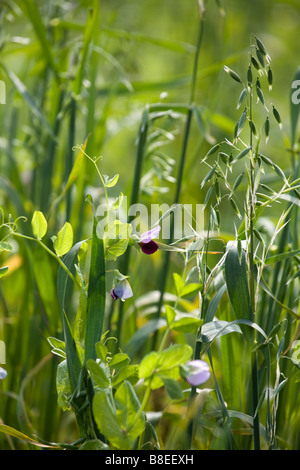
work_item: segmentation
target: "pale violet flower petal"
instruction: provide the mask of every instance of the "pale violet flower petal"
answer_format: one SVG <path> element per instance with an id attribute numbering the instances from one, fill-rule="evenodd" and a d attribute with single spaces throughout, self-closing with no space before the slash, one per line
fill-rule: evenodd
<path id="1" fill-rule="evenodd" d="M 144 243 L 148 243 L 152 240 L 159 237 L 159 235 L 161 228 L 160 226 L 157 226 L 148 231 L 143 233 L 140 237 L 140 241 Z"/>
<path id="2" fill-rule="evenodd" d="M 6 378 L 7 374 L 7 371 L 1 367 L 0 368 L 0 379 L 2 379 Z"/>
<path id="3" fill-rule="evenodd" d="M 130 285 L 128 281 L 126 280 L 122 280 L 124 281 L 121 281 L 112 289 L 111 294 L 114 300 L 117 300 L 115 299 L 119 298 L 123 300 L 127 299 L 133 296 L 132 290 Z"/>
<path id="4" fill-rule="evenodd" d="M 200 360 L 187 361 L 186 365 L 188 369 L 188 373 L 186 375 L 186 379 L 189 384 L 193 386 L 197 386 L 202 384 L 207 381 L 210 377 L 210 371 L 209 366 L 206 362 L 199 359 Z"/>

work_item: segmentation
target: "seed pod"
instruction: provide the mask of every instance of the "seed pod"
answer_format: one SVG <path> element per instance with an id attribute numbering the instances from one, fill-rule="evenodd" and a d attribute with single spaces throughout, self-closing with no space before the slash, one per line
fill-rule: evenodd
<path id="1" fill-rule="evenodd" d="M 221 223 L 220 217 L 220 213 L 218 207 L 217 209 L 216 207 L 215 212 L 217 223 L 217 227 L 220 227 L 220 221 Z"/>
<path id="2" fill-rule="evenodd" d="M 273 162 L 273 167 L 276 172 L 283 180 L 283 181 L 287 182 L 286 177 L 283 171 L 279 166 L 274 163 Z"/>
<path id="3" fill-rule="evenodd" d="M 250 120 L 249 121 L 249 125 L 252 133 L 256 136 L 257 134 L 256 128 L 254 122 Z"/>
<path id="4" fill-rule="evenodd" d="M 207 205 L 211 196 L 213 190 L 213 186 L 210 186 L 207 191 L 206 194 L 203 206 L 203 208 L 206 208 Z"/>
<path id="5" fill-rule="evenodd" d="M 238 136 L 238 123 L 239 125 L 238 121 L 235 126 L 234 133 L 234 140 L 236 140 Z"/>
<path id="6" fill-rule="evenodd" d="M 261 90 L 261 84 L 259 78 L 257 78 L 256 83 L 256 87 L 260 88 Z"/>
<path id="7" fill-rule="evenodd" d="M 273 75 L 271 70 L 269 66 L 268 70 L 267 75 L 269 86 L 269 91 L 273 90 L 272 89 L 273 81 Z"/>
<path id="8" fill-rule="evenodd" d="M 264 57 L 260 50 L 257 47 L 256 51 L 256 55 L 259 62 L 264 69 L 265 66 L 265 62 Z"/>
<path id="9" fill-rule="evenodd" d="M 247 81 L 248 85 L 251 85 L 252 83 L 252 73 L 251 66 L 250 64 L 247 72 Z"/>
<path id="10" fill-rule="evenodd" d="M 214 225 L 219 226 L 219 221 L 220 219 L 217 214 L 215 209 L 211 206 L 210 207 L 210 216 L 211 224 Z"/>
<path id="11" fill-rule="evenodd" d="M 238 154 L 235 158 L 235 162 L 241 159 L 247 155 L 251 149 L 251 146 L 248 147 L 244 149 L 240 152 Z"/>
<path id="12" fill-rule="evenodd" d="M 219 155 L 223 162 L 227 165 L 229 158 L 229 156 L 225 153 L 224 152 L 220 152 Z"/>
<path id="13" fill-rule="evenodd" d="M 260 66 L 258 62 L 254 56 L 251 56 L 251 62 L 256 69 L 259 70 L 260 68 Z"/>
<path id="14" fill-rule="evenodd" d="M 243 89 L 240 95 L 238 100 L 237 109 L 239 109 L 247 94 L 247 88 L 243 88 Z"/>
<path id="15" fill-rule="evenodd" d="M 219 203 L 221 199 L 221 193 L 219 183 L 217 178 L 214 183 L 214 187 L 217 201 Z"/>
<path id="16" fill-rule="evenodd" d="M 230 202 L 236 214 L 241 221 L 242 217 L 237 205 L 234 200 L 235 199 L 230 198 Z"/>
<path id="17" fill-rule="evenodd" d="M 260 87 L 258 86 L 256 86 L 256 91 L 258 99 L 259 99 L 264 106 L 265 106 L 265 102 L 263 93 Z"/>
<path id="18" fill-rule="evenodd" d="M 259 156 L 262 160 L 264 162 L 268 165 L 272 167 L 274 166 L 272 165 L 274 165 L 272 160 L 264 155 L 263 154 L 259 154 Z"/>
<path id="19" fill-rule="evenodd" d="M 269 138 L 270 124 L 268 116 L 267 116 L 264 127 L 266 139 L 266 143 L 268 142 Z"/>
<path id="20" fill-rule="evenodd" d="M 274 106 L 273 104 L 273 114 L 275 118 L 279 125 L 280 129 L 282 129 L 283 125 L 282 127 L 282 123 L 280 115 L 278 111 Z"/>
<path id="21" fill-rule="evenodd" d="M 208 157 L 216 152 L 221 145 L 221 143 L 218 143 L 216 144 L 210 149 L 202 160 L 203 163 Z"/>
<path id="22" fill-rule="evenodd" d="M 259 234 L 259 232 L 255 227 L 253 230 L 256 237 L 263 245 L 264 243 L 263 237 L 262 239 L 260 232 Z"/>
<path id="23" fill-rule="evenodd" d="M 267 52 L 264 45 L 259 38 L 256 37 L 255 40 L 256 38 L 256 43 L 258 48 L 262 55 L 267 56 Z"/>
<path id="24" fill-rule="evenodd" d="M 240 83 L 242 83 L 242 81 L 238 74 L 234 71 L 228 67 L 226 66 L 224 66 L 224 71 L 230 75 L 234 80 Z"/>
<path id="25" fill-rule="evenodd" d="M 242 114 L 238 123 L 237 124 L 237 132 L 236 136 L 238 137 L 245 123 L 247 115 L 247 109 L 246 107 Z"/>
<path id="26" fill-rule="evenodd" d="M 261 188 L 262 188 L 266 191 L 274 195 L 275 194 L 276 194 L 274 190 L 268 186 L 262 183 L 259 184 Z"/>
<path id="27" fill-rule="evenodd" d="M 233 192 L 237 189 L 241 182 L 244 176 L 243 172 L 242 174 L 241 172 L 236 179 L 234 183 L 232 188 L 232 192 Z"/>
<path id="28" fill-rule="evenodd" d="M 216 166 L 212 167 L 202 181 L 201 186 L 201 190 L 207 182 L 211 179 L 216 170 Z"/>

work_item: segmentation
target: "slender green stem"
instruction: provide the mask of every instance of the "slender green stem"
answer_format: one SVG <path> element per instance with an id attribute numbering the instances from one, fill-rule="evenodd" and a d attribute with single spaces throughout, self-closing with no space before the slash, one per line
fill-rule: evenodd
<path id="1" fill-rule="evenodd" d="M 192 83 L 190 95 L 190 105 L 188 109 L 186 120 L 182 151 L 178 171 L 176 190 L 173 203 L 174 205 L 178 204 L 180 196 L 187 150 L 187 147 L 190 133 L 193 110 L 192 105 L 195 95 L 197 73 L 199 56 L 203 37 L 204 23 L 204 10 L 200 18 L 198 33 L 198 36 L 192 74 Z M 160 281 L 160 295 L 158 304 L 156 318 L 160 317 L 166 285 L 169 268 L 170 258 L 170 252 L 166 251 Z M 174 238 L 174 224 L 173 213 L 170 214 L 171 221 L 170 240 L 169 242 L 172 243 Z M 153 336 L 153 350 L 156 346 L 158 332 L 156 330 Z"/>
<path id="2" fill-rule="evenodd" d="M 28 236 L 16 232 L 12 232 L 14 236 L 36 242 L 49 254 L 55 259 L 66 272 L 71 279 L 74 283 L 76 285 L 80 288 L 81 288 L 81 286 L 77 280 L 71 272 L 63 262 L 61 258 L 59 257 L 52 251 L 39 239 Z"/>
<path id="3" fill-rule="evenodd" d="M 138 198 L 140 189 L 140 183 L 143 164 L 147 140 L 149 125 L 149 110 L 147 106 L 143 114 L 142 120 L 139 131 L 137 150 L 136 160 L 130 204 L 132 206 L 138 202 Z M 123 321 L 124 307 L 124 303 L 120 301 L 118 316 L 116 331 L 116 337 L 118 340 L 118 344 L 120 347 L 121 339 L 121 334 Z M 121 271 L 125 274 L 127 274 L 129 269 L 131 248 L 132 247 L 128 246 L 126 251 L 122 260 Z M 128 223 L 132 222 L 130 216 L 128 219 Z"/>
<path id="4" fill-rule="evenodd" d="M 78 147 L 80 150 L 93 164 L 100 179 L 103 186 L 105 197 L 106 202 L 107 210 L 109 209 L 109 205 L 108 198 L 107 188 L 105 184 L 104 179 L 101 173 L 97 164 L 97 162 L 99 158 L 95 159 L 91 158 L 84 150 L 81 145 L 80 147 Z M 76 148 L 77 148 L 77 146 L 73 147 Z"/>
<path id="5" fill-rule="evenodd" d="M 253 148 L 252 150 L 253 140 L 252 127 L 250 127 L 250 145 L 251 149 L 250 164 L 250 180 L 251 184 L 250 193 L 250 212 L 249 216 L 250 220 L 249 234 L 250 238 L 249 255 L 249 277 L 250 297 L 252 308 L 252 316 L 251 321 L 254 321 L 255 311 L 255 287 L 254 250 L 254 229 L 255 207 L 255 163 L 253 155 Z M 259 414 L 257 410 L 259 398 L 258 395 L 258 377 L 257 356 L 256 352 L 251 353 L 252 371 L 252 401 L 254 420 L 253 418 L 254 440 L 254 446 L 255 450 L 260 450 Z M 252 123 L 252 86 L 249 95 L 249 118 Z M 256 342 L 256 335 L 254 331 L 253 336 L 253 341 Z"/>

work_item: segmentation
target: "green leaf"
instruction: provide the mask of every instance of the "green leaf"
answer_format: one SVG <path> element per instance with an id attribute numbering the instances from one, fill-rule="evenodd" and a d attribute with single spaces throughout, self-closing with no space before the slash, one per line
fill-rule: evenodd
<path id="1" fill-rule="evenodd" d="M 184 282 L 181 276 L 177 273 L 173 273 L 173 277 L 175 285 L 176 293 L 179 298 L 181 295 L 182 290 L 184 286 Z"/>
<path id="2" fill-rule="evenodd" d="M 227 244 L 227 252 L 225 262 L 225 278 L 229 297 L 231 305 L 235 314 L 236 318 L 252 319 L 252 309 L 248 287 L 248 283 L 246 265 L 246 259 L 244 250 L 242 250 L 241 257 L 241 261 L 237 243 Z"/>
<path id="3" fill-rule="evenodd" d="M 56 381 L 56 388 L 58 396 L 58 404 L 62 409 L 64 411 L 71 409 L 70 402 L 70 398 L 72 394 L 72 391 L 69 378 L 67 360 L 62 360 L 64 361 L 60 362 L 57 368 Z"/>
<path id="4" fill-rule="evenodd" d="M 69 189 L 76 180 L 81 173 L 82 171 L 83 164 L 85 157 L 84 152 L 86 148 L 87 144 L 87 138 L 86 140 L 79 152 L 78 156 L 77 156 L 71 171 L 68 178 L 64 191 L 65 192 Z"/>
<path id="5" fill-rule="evenodd" d="M 91 358 L 96 359 L 96 353 L 95 344 L 101 340 L 102 331 L 104 319 L 106 300 L 106 284 L 104 248 L 103 240 L 98 237 L 97 232 L 97 219 L 94 217 L 92 243 L 90 267 L 87 304 L 86 321 L 85 346 L 85 358 L 86 360 Z"/>
<path id="6" fill-rule="evenodd" d="M 34 236 L 38 239 L 41 239 L 46 234 L 47 230 L 47 222 L 43 213 L 39 211 L 35 211 L 33 215 L 31 223 Z"/>
<path id="7" fill-rule="evenodd" d="M 174 308 L 169 305 L 166 305 L 165 307 L 167 323 L 169 327 L 171 326 L 175 318 L 176 314 L 176 312 Z"/>
<path id="8" fill-rule="evenodd" d="M 183 313 L 184 314 L 177 313 L 176 318 L 170 327 L 172 330 L 186 333 L 193 332 L 197 331 L 203 322 L 203 321 L 196 317 Z"/>
<path id="9" fill-rule="evenodd" d="M 191 297 L 197 293 L 201 289 L 201 285 L 197 283 L 195 283 L 185 284 L 183 280 L 179 274 L 177 273 L 173 273 L 173 277 L 175 285 L 176 293 L 178 297 L 183 298 Z"/>
<path id="10" fill-rule="evenodd" d="M 114 187 L 117 183 L 119 179 L 119 174 L 117 174 L 111 178 L 105 177 L 104 178 L 105 186 L 109 188 Z"/>
<path id="11" fill-rule="evenodd" d="M 148 322 L 133 335 L 123 349 L 131 358 L 136 354 L 139 349 L 147 340 L 151 334 L 160 329 L 166 326 L 166 320 L 162 318 L 157 319 L 153 319 Z"/>
<path id="12" fill-rule="evenodd" d="M 1 267 L 0 270 L 0 278 L 4 276 L 8 271 L 9 267 L 8 269 L 8 266 L 4 266 L 6 267 Z"/>
<path id="13" fill-rule="evenodd" d="M 77 73 L 74 82 L 74 94 L 79 95 L 81 91 L 82 85 L 84 81 L 84 70 L 87 59 L 89 56 L 89 47 L 93 39 L 93 37 L 98 31 L 99 11 L 99 3 L 97 0 L 93 0 L 91 8 L 88 9 L 88 15 L 84 31 L 83 39 L 82 43 L 82 47 L 80 51 L 80 56 L 79 60 Z"/>
<path id="14" fill-rule="evenodd" d="M 242 330 L 237 324 L 225 321 L 217 320 L 206 323 L 202 326 L 200 338 L 202 342 L 211 342 L 217 337 L 228 334 L 233 332 L 237 332 L 242 334 Z"/>
<path id="15" fill-rule="evenodd" d="M 123 449 L 127 443 L 120 427 L 117 417 L 115 406 L 108 392 L 104 390 L 99 390 L 101 391 L 97 391 L 93 399 L 93 412 L 95 420 L 99 430 L 108 440 L 112 445 L 119 449 L 121 448 Z"/>
<path id="16" fill-rule="evenodd" d="M 152 352 L 145 356 L 141 362 L 139 370 L 139 378 L 145 378 L 145 385 L 150 385 L 151 389 L 155 389 L 163 386 L 163 382 L 159 376 L 169 377 L 176 379 L 180 377 L 179 366 L 189 360 L 192 354 L 192 348 L 186 344 L 178 344 L 169 346 L 169 348 L 161 352 L 152 351 Z"/>
<path id="17" fill-rule="evenodd" d="M 130 360 L 128 355 L 124 353 L 116 353 L 109 362 L 109 364 L 108 364 L 110 369 L 114 369 L 117 371 L 128 364 Z"/>
<path id="18" fill-rule="evenodd" d="M 130 233 L 131 235 L 132 228 L 130 224 L 124 223 L 118 220 L 114 220 L 108 227 L 107 230 L 104 234 L 103 240 L 105 248 L 105 255 L 108 260 L 115 260 L 125 252 L 128 246 Z"/>
<path id="19" fill-rule="evenodd" d="M 57 281 L 57 289 L 64 334 L 65 347 L 70 383 L 73 391 L 75 390 L 82 367 L 76 343 L 74 339 L 73 334 L 66 312 L 66 302 L 68 295 L 68 288 L 70 280 L 68 275 L 64 269 L 60 266 L 58 270 Z M 79 242 L 72 247 L 70 251 L 64 256 L 63 261 L 65 265 L 68 269 L 72 269 L 77 254 L 83 242 Z"/>
<path id="20" fill-rule="evenodd" d="M 54 243 L 53 243 L 56 254 L 60 257 L 64 255 L 71 249 L 73 242 L 73 231 L 72 227 L 69 222 L 66 222 L 62 228 L 58 233 L 57 237 L 54 237 Z"/>
<path id="21" fill-rule="evenodd" d="M 224 284 L 218 291 L 213 298 L 208 306 L 205 318 L 205 322 L 209 322 L 213 320 L 214 317 L 219 304 L 221 299 L 223 295 L 226 290 L 226 284 Z"/>
<path id="22" fill-rule="evenodd" d="M 111 209 L 115 211 L 118 210 L 122 203 L 124 195 L 123 194 L 122 192 L 120 195 L 114 202 L 111 206 Z"/>
<path id="23" fill-rule="evenodd" d="M 33 114 L 45 127 L 50 135 L 54 138 L 53 131 L 49 123 L 41 111 L 33 97 L 29 93 L 25 85 L 19 78 L 15 73 L 9 70 L 1 63 L 1 67 L 5 70 L 5 72 L 18 92 L 22 97 L 27 104 L 30 110 Z"/>
<path id="24" fill-rule="evenodd" d="M 118 420 L 121 421 L 122 431 L 131 442 L 132 442 L 143 432 L 145 424 L 145 417 L 144 413 L 140 414 L 138 418 L 137 415 L 140 410 L 140 403 L 136 394 L 132 386 L 129 381 L 124 381 L 118 389 L 115 394 L 115 399 L 117 410 Z"/>
<path id="25" fill-rule="evenodd" d="M 98 359 L 99 359 L 103 362 L 106 362 L 107 355 L 108 353 L 108 349 L 103 343 L 99 342 L 98 341 L 95 345 L 96 354 Z"/>
<path id="26" fill-rule="evenodd" d="M 48 42 L 46 29 L 41 18 L 36 2 L 32 0 L 22 0 L 20 5 L 28 16 L 32 24 L 37 37 L 40 43 L 43 52 L 43 56 L 44 56 L 54 72 L 57 78 L 58 74 L 49 42 Z"/>
<path id="27" fill-rule="evenodd" d="M 95 394 L 93 401 L 93 409 L 95 420 L 100 432 L 106 437 L 109 443 L 117 449 L 124 450 L 131 450 L 135 440 L 143 431 L 145 426 L 145 417 L 143 413 L 138 416 L 140 408 L 140 403 L 132 386 L 127 380 L 120 385 L 114 396 L 114 401 L 109 393 L 101 390 Z"/>
<path id="28" fill-rule="evenodd" d="M 171 399 L 173 399 L 177 400 L 182 398 L 183 397 L 183 393 L 179 383 L 175 380 L 171 378 L 160 375 L 159 376 L 159 377 L 162 381 Z"/>
<path id="29" fill-rule="evenodd" d="M 1 241 L 0 244 L 0 252 L 5 251 L 12 251 L 12 247 L 9 243 Z"/>
<path id="30" fill-rule="evenodd" d="M 281 253 L 271 256 L 265 259 L 265 264 L 270 265 L 268 264 L 276 263 L 280 261 L 284 260 L 291 257 L 295 256 L 300 253 L 300 249 L 296 249 L 298 250 L 293 250 L 289 252 Z"/>
<path id="31" fill-rule="evenodd" d="M 130 379 L 130 382 L 137 382 L 138 380 L 138 375 L 139 365 L 135 364 L 133 365 L 129 365 L 122 367 L 119 371 L 114 374 L 111 381 L 112 387 L 116 387 L 117 386 L 126 380 Z"/>
<path id="32" fill-rule="evenodd" d="M 110 450 L 109 446 L 98 439 L 93 439 L 85 441 L 81 446 L 80 446 L 78 450 Z"/>
<path id="33" fill-rule="evenodd" d="M 40 447 L 44 447 L 46 448 L 51 446 L 45 445 L 33 439 L 29 436 L 9 426 L 4 424 L 0 424 L 0 432 L 9 435 L 22 441 L 27 442 L 32 445 L 34 445 Z"/>
<path id="34" fill-rule="evenodd" d="M 64 341 L 58 340 L 57 338 L 53 337 L 48 337 L 47 339 L 52 348 L 51 352 L 61 357 L 66 358 L 65 345 Z"/>
<path id="35" fill-rule="evenodd" d="M 186 298 L 191 297 L 195 295 L 200 291 L 201 287 L 201 285 L 197 283 L 192 283 L 184 285 L 183 289 L 182 289 L 180 297 L 182 298 Z"/>
<path id="36" fill-rule="evenodd" d="M 86 363 L 89 371 L 96 386 L 101 388 L 103 389 L 107 389 L 110 385 L 110 381 L 109 376 L 110 374 L 108 366 L 107 368 L 104 363 L 98 363 L 92 359 L 88 359 Z"/>

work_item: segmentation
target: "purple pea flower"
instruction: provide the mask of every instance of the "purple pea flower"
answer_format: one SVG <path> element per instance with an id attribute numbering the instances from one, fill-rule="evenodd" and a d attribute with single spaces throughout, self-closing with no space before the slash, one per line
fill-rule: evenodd
<path id="1" fill-rule="evenodd" d="M 0 380 L 5 378 L 7 375 L 7 371 L 5 370 L 1 367 L 0 368 Z"/>
<path id="2" fill-rule="evenodd" d="M 184 377 L 187 382 L 191 385 L 193 386 L 197 386 L 204 383 L 205 382 L 210 378 L 210 371 L 209 366 L 205 361 L 198 359 L 199 360 L 195 360 L 186 362 L 184 369 Z"/>
<path id="3" fill-rule="evenodd" d="M 154 253 L 158 250 L 158 244 L 152 239 L 157 238 L 158 238 L 161 228 L 162 227 L 158 226 L 148 231 L 141 234 L 139 243 L 138 244 L 143 252 L 144 253 L 148 255 L 150 255 Z"/>
<path id="4" fill-rule="evenodd" d="M 132 290 L 129 283 L 126 279 L 125 279 L 121 281 L 112 289 L 111 289 L 110 293 L 113 299 L 113 300 L 117 300 L 119 298 L 123 301 L 133 296 Z"/>

